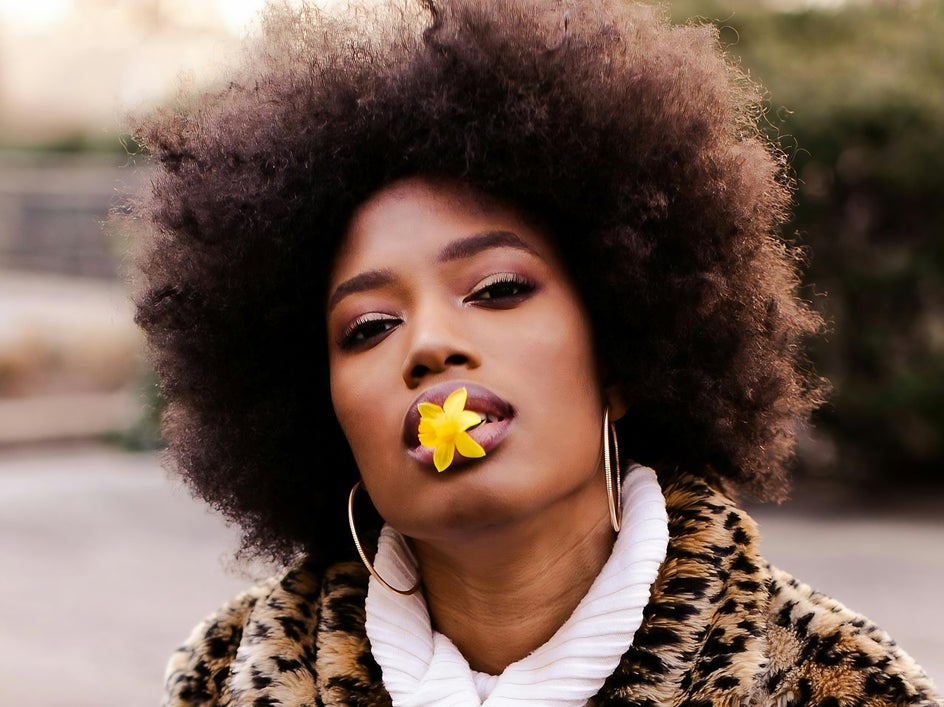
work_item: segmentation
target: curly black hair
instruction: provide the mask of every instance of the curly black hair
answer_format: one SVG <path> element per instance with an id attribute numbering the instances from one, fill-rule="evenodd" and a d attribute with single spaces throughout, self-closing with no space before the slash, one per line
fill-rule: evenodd
<path id="1" fill-rule="evenodd" d="M 244 549 L 283 558 L 301 549 L 327 561 L 347 549 L 345 498 L 358 473 L 330 403 L 324 310 L 328 272 L 352 211 L 373 193 L 398 179 L 415 175 L 458 181 L 516 205 L 548 225 L 590 313 L 597 347 L 630 409 L 619 424 L 621 446 L 633 459 L 670 473 L 678 468 L 763 499 L 781 498 L 797 428 L 819 402 L 822 388 L 801 357 L 801 341 L 820 328 L 820 320 L 797 295 L 798 251 L 778 238 L 793 189 L 782 152 L 758 133 L 761 94 L 719 47 L 716 30 L 708 25 L 673 26 L 662 9 L 611 0 L 399 0 L 374 9 L 362 6 L 334 16 L 313 6 L 269 8 L 261 32 L 231 83 L 145 118 L 136 133 L 157 166 L 148 191 L 131 211 L 148 228 L 135 262 L 140 274 L 136 320 L 145 330 L 168 405 L 163 424 L 171 458 L 197 493 L 244 528 Z"/>

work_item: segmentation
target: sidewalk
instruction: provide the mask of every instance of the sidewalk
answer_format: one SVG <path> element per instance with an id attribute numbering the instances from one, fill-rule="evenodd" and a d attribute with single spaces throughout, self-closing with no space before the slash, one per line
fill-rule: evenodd
<path id="1" fill-rule="evenodd" d="M 129 707 L 159 703 L 163 666 L 175 646 L 201 618 L 253 581 L 230 567 L 238 533 L 207 512 L 161 470 L 157 456 L 128 454 L 93 446 L 0 450 L 0 704 L 45 707 Z M 786 507 L 754 510 L 765 538 L 762 545 L 767 559 L 870 617 L 891 633 L 940 685 L 944 682 L 944 609 L 940 594 L 944 581 L 944 523 L 938 517 L 913 520 L 901 515 L 855 515 L 811 516 Z"/>
<path id="2" fill-rule="evenodd" d="M 247 586 L 252 581 L 226 570 L 237 536 L 165 476 L 154 454 L 131 455 L 97 447 L 34 448 L 0 452 L 0 676 L 0 705 L 42 707 L 126 707 L 158 704 L 164 666 L 172 651 L 201 617 Z"/>

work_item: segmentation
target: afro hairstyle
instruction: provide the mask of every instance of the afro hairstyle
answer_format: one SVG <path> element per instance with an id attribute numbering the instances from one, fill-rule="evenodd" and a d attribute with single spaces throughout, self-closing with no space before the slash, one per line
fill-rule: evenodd
<path id="1" fill-rule="evenodd" d="M 680 470 L 760 499 L 781 499 L 798 429 L 821 399 L 822 386 L 804 361 L 801 343 L 820 328 L 820 319 L 798 296 L 799 251 L 778 236 L 792 199 L 792 184 L 782 151 L 760 134 L 762 95 L 720 48 L 716 30 L 708 25 L 673 25 L 662 8 L 611 0 L 392 0 L 379 6 L 364 3 L 333 14 L 312 5 L 273 5 L 262 15 L 261 30 L 224 87 L 188 96 L 140 121 L 135 133 L 154 166 L 148 188 L 129 209 L 143 231 L 135 257 L 137 321 L 145 332 L 165 397 L 164 432 L 171 460 L 196 493 L 244 529 L 243 550 L 284 559 L 302 550 L 325 562 L 349 551 L 345 514 L 347 493 L 359 475 L 330 403 L 324 301 L 333 258 L 354 209 L 385 185 L 410 176 L 452 180 L 507 201 L 547 224 L 590 314 L 597 349 L 629 408 L 619 424 L 620 445 L 630 457 L 670 475 Z"/>

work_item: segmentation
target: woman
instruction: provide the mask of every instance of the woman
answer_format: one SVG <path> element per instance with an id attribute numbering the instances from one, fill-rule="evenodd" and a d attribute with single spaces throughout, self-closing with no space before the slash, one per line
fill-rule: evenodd
<path id="1" fill-rule="evenodd" d="M 465 704 L 939 704 L 921 669 L 877 627 L 762 561 L 753 522 L 728 499 L 734 493 L 781 499 L 796 427 L 819 401 L 820 386 L 797 358 L 800 339 L 818 330 L 819 320 L 796 296 L 795 253 L 775 237 L 791 195 L 780 154 L 756 133 L 757 93 L 720 53 L 710 27 L 673 27 L 656 8 L 611 2 L 431 0 L 330 16 L 312 7 L 269 10 L 263 38 L 229 86 L 146 123 L 142 140 L 159 165 L 150 193 L 135 211 L 152 229 L 138 262 L 143 275 L 137 319 L 147 332 L 168 402 L 164 426 L 173 460 L 196 491 L 244 529 L 244 548 L 283 560 L 286 571 L 237 598 L 197 628 L 170 663 L 165 705 Z"/>

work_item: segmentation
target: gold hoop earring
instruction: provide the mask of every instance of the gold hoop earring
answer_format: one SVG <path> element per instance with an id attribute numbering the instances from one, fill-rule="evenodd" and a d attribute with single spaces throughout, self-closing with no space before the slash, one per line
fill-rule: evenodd
<path id="1" fill-rule="evenodd" d="M 609 405 L 604 410 L 602 438 L 603 442 L 603 456 L 608 506 L 611 524 L 614 531 L 620 531 L 622 510 L 621 497 L 621 476 L 617 436 L 615 426 L 609 421 Z M 611 437 L 612 439 L 612 456 L 611 453 Z"/>
<path id="2" fill-rule="evenodd" d="M 358 537 L 355 525 L 353 507 L 353 503 L 356 492 L 363 485 L 360 479 L 353 486 L 349 495 L 348 504 L 348 517 L 351 534 L 356 548 L 364 565 L 371 575 L 384 587 L 390 591 L 400 595 L 407 596 L 411 595 L 417 591 L 422 583 L 419 579 L 414 586 L 408 590 L 404 590 L 394 587 L 384 580 L 374 568 L 363 549 Z"/>

